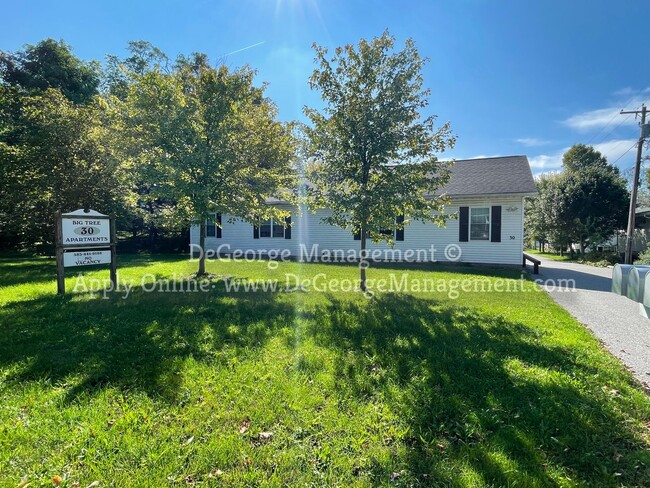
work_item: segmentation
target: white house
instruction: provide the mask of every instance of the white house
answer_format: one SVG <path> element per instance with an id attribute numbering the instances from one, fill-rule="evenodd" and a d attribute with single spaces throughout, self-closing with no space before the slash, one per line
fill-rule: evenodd
<path id="1" fill-rule="evenodd" d="M 448 213 L 458 212 L 458 219 L 448 220 L 444 229 L 432 223 L 412 222 L 402 232 L 394 230 L 395 245 L 368 243 L 370 257 L 376 259 L 398 259 L 406 255 L 417 256 L 417 260 L 458 261 L 463 262 L 520 265 L 522 260 L 523 246 L 524 198 L 536 194 L 536 188 L 526 155 L 455 161 L 449 183 L 442 191 L 450 197 L 452 203 L 445 208 Z M 216 214 L 214 219 L 221 222 L 222 228 L 209 221 L 207 226 L 205 248 L 220 256 L 229 255 L 244 257 L 255 255 L 285 256 L 312 261 L 359 253 L 359 240 L 351 232 L 320 222 L 328 210 L 320 210 L 314 213 L 304 208 L 300 209 L 278 202 L 268 203 L 282 206 L 291 212 L 290 227 L 283 226 L 281 222 L 260 222 L 257 226 L 241 221 L 229 222 L 229 216 Z M 194 250 L 199 242 L 199 226 L 192 226 L 189 239 Z"/>

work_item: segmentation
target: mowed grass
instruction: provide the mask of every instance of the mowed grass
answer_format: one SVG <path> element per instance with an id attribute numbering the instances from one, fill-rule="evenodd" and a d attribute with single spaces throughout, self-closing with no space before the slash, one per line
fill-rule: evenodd
<path id="1" fill-rule="evenodd" d="M 534 256 L 540 256 L 556 261 L 573 261 L 568 253 L 564 255 L 559 254 L 551 252 L 542 252 L 537 250 L 529 249 L 524 252 Z M 573 259 L 576 262 L 577 257 Z"/>
<path id="2" fill-rule="evenodd" d="M 215 275 L 206 292 L 146 292 L 139 286 L 144 275 L 147 289 L 154 279 L 174 278 L 176 286 L 197 267 L 184 258 L 120 256 L 119 278 L 139 285 L 125 300 L 120 292 L 106 298 L 75 288 L 76 276 L 67 278 L 68 296 L 56 297 L 53 263 L 48 259 L 0 259 L 0 486 L 14 486 L 26 478 L 34 486 L 51 486 L 54 475 L 63 478 L 62 486 L 153 486 L 650 486 L 650 401 L 631 375 L 581 326 L 530 281 L 521 282 L 519 271 L 425 265 L 418 267 L 379 266 L 369 269 L 371 279 L 406 274 L 409 282 L 427 278 L 446 284 L 446 291 L 378 293 L 371 300 L 355 292 L 309 291 L 240 293 L 226 292 L 222 277 L 241 282 L 279 278 L 281 283 L 325 275 L 327 279 L 357 279 L 356 266 L 286 263 L 270 270 L 265 262 L 213 261 L 207 270 Z M 496 284 L 505 279 L 512 291 L 468 291 L 451 300 L 447 289 L 464 281 Z M 85 286 L 94 278 L 107 279 L 107 269 L 84 271 Z"/>

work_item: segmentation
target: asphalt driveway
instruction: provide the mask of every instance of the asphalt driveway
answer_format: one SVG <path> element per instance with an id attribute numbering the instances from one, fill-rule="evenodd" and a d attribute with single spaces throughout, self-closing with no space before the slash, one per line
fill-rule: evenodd
<path id="1" fill-rule="evenodd" d="M 610 292 L 612 268 L 601 268 L 574 263 L 559 262 L 541 257 L 541 264 L 539 278 L 547 282 L 543 286 L 552 298 L 578 320 L 589 328 L 604 344 L 613 355 L 622 360 L 645 386 L 650 388 L 650 319 L 643 317 L 639 312 L 639 304 L 629 299 Z M 574 291 L 556 289 L 558 280 L 573 280 L 575 284 Z"/>

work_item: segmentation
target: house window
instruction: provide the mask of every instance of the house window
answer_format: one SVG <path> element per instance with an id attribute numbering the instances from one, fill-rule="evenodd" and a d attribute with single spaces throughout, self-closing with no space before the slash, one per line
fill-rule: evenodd
<path id="1" fill-rule="evenodd" d="M 490 207 L 482 207 L 480 208 L 470 208 L 470 240 L 489 240 L 490 232 Z"/>
<path id="2" fill-rule="evenodd" d="M 280 219 L 270 219 L 266 220 L 260 221 L 259 230 L 259 234 L 260 238 L 285 238 L 285 228 Z"/>
<path id="3" fill-rule="evenodd" d="M 206 237 L 214 237 L 221 238 L 221 230 L 217 224 L 217 223 L 221 224 L 221 218 L 220 214 L 216 213 L 206 220 Z"/>

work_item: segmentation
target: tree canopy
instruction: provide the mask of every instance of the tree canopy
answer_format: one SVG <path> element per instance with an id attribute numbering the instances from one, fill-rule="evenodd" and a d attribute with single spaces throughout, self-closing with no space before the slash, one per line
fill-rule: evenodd
<path id="1" fill-rule="evenodd" d="M 125 184 L 123 166 L 115 157 L 116 139 L 112 139 L 110 128 L 115 122 L 114 114 L 97 94 L 99 74 L 96 62 L 86 63 L 76 58 L 65 43 L 48 39 L 17 53 L 0 53 L 0 187 L 2 191 L 0 202 L 0 234 L 4 245 L 32 247 L 53 242 L 53 213 L 60 209 L 70 210 L 82 207 L 95 206 L 119 216 L 127 206 L 129 187 Z"/>
<path id="2" fill-rule="evenodd" d="M 313 208 L 327 208 L 332 211 L 323 221 L 359 234 L 361 255 L 366 251 L 366 239 L 392 242 L 391 233 L 384 230 L 397 228 L 401 230 L 413 220 L 432 221 L 442 225 L 445 220 L 443 205 L 446 200 L 435 193 L 448 180 L 448 166 L 438 161 L 436 155 L 453 146 L 455 139 L 448 123 L 436 127 L 436 116 L 422 114 L 428 105 L 429 90 L 423 87 L 422 69 L 426 61 L 421 57 L 412 40 L 407 40 L 402 50 L 395 51 L 395 39 L 387 33 L 370 41 L 363 39 L 357 44 L 336 48 L 331 55 L 327 49 L 314 44 L 317 66 L 310 79 L 311 88 L 319 91 L 325 104 L 324 110 L 304 109 L 312 124 L 306 129 L 310 162 L 307 166 L 307 177 L 313 184 L 308 195 Z M 365 267 L 361 266 L 361 288 L 365 291 Z"/>
<path id="3" fill-rule="evenodd" d="M 215 213 L 227 214 L 253 223 L 273 217 L 284 221 L 287 211 L 265 203 L 272 197 L 293 198 L 289 192 L 294 186 L 295 143 L 291 125 L 277 121 L 277 110 L 274 104 L 264 96 L 264 88 L 253 85 L 254 72 L 246 67 L 231 71 L 226 66 L 212 67 L 204 55 L 196 54 L 188 58 L 180 57 L 169 72 L 157 66 L 143 72 L 130 71 L 130 85 L 123 102 L 114 102 L 124 107 L 125 130 L 130 140 L 130 156 L 143 180 L 156 182 L 150 190 L 155 196 L 172 199 L 175 203 L 174 214 L 179 221 L 200 224 L 202 249 L 205 236 L 205 221 Z M 204 262 L 201 258 L 198 273 L 204 272 Z"/>
<path id="4" fill-rule="evenodd" d="M 604 242 L 624 226 L 629 203 L 629 194 L 625 181 L 620 175 L 618 168 L 608 163 L 605 157 L 592 147 L 579 144 L 569 149 L 563 157 L 563 172 L 539 177 L 537 183 L 539 195 L 527 203 L 526 230 L 529 239 L 551 244 L 555 247 L 563 249 L 572 244 L 579 244 L 582 252 L 588 247 Z"/>
<path id="5" fill-rule="evenodd" d="M 100 72 L 98 63 L 80 61 L 65 43 L 47 39 L 16 53 L 0 54 L 0 184 L 4 195 L 0 202 L 0 244 L 15 247 L 52 243 L 54 211 L 90 207 L 118 216 L 119 229 L 135 232 L 147 227 L 153 236 L 156 230 L 188 228 L 191 223 L 200 223 L 204 239 L 206 219 L 219 212 L 253 222 L 270 217 L 281 219 L 287 212 L 265 203 L 271 197 L 293 198 L 288 191 L 294 187 L 295 141 L 292 124 L 278 122 L 276 105 L 264 95 L 264 85 L 254 85 L 255 72 L 248 68 L 211 67 L 205 55 L 180 56 L 173 64 L 159 49 L 144 41 L 130 43 L 127 58 L 109 56 L 105 73 Z"/>
<path id="6" fill-rule="evenodd" d="M 37 91 L 43 91 L 49 88 L 59 89 L 68 100 L 75 103 L 89 103 L 98 92 L 101 70 L 98 62 L 84 62 L 73 54 L 70 46 L 63 41 L 56 41 L 52 39 L 45 39 L 34 45 L 28 45 L 21 51 L 14 53 L 0 52 L 0 76 L 5 84 L 21 88 L 31 94 Z"/>

